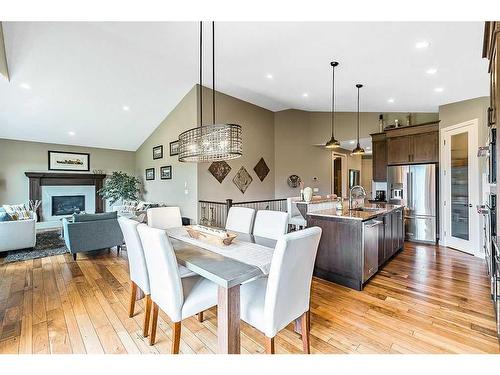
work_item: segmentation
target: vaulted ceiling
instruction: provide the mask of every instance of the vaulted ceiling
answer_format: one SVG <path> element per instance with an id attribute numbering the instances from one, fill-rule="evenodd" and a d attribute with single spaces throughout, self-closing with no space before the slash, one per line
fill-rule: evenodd
<path id="1" fill-rule="evenodd" d="M 336 75 L 336 108 L 340 111 L 354 111 L 356 107 L 356 83 L 364 83 L 361 95 L 361 110 L 383 112 L 435 112 L 441 104 L 488 95 L 487 63 L 481 57 L 483 24 L 479 22 L 450 23 L 338 22 L 325 23 L 277 22 L 221 22 L 216 25 L 217 88 L 221 91 L 274 111 L 290 108 L 330 111 L 331 73 L 329 62 L 334 59 L 340 62 Z M 129 23 L 54 23 L 4 22 L 3 26 L 10 81 L 0 76 L 0 138 L 8 138 L 131 150 L 135 150 L 159 124 L 198 80 L 198 26 L 197 22 Z M 205 53 L 205 85 L 211 86 L 210 26 L 206 24 Z"/>

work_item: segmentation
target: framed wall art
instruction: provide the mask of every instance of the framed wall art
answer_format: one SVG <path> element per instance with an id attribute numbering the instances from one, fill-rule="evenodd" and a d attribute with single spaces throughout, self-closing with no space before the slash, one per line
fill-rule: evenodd
<path id="1" fill-rule="evenodd" d="M 167 180 L 172 179 L 172 166 L 162 166 L 160 169 L 160 178 L 163 180 Z"/>
<path id="2" fill-rule="evenodd" d="M 150 180 L 154 180 L 155 178 L 155 169 L 153 168 L 147 168 L 145 171 L 145 179 L 149 181 Z"/>
<path id="3" fill-rule="evenodd" d="M 170 142 L 170 156 L 174 156 L 179 154 L 179 142 L 178 140 L 176 141 Z"/>
<path id="4" fill-rule="evenodd" d="M 90 154 L 88 153 L 64 152 L 60 151 L 48 151 L 48 170 L 71 171 L 90 171 Z"/>
<path id="5" fill-rule="evenodd" d="M 153 160 L 155 160 L 163 158 L 163 145 L 161 145 L 153 147 Z"/>

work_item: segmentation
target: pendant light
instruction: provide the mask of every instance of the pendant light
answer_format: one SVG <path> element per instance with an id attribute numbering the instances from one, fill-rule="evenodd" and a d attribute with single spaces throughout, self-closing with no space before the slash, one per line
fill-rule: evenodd
<path id="1" fill-rule="evenodd" d="M 340 147 L 340 142 L 334 138 L 334 129 L 335 123 L 334 114 L 335 92 L 334 93 L 335 85 L 335 68 L 340 64 L 337 62 L 331 62 L 330 64 L 332 67 L 332 100 L 331 121 L 331 137 L 329 141 L 324 145 L 328 149 L 332 149 Z"/>
<path id="2" fill-rule="evenodd" d="M 359 96 L 360 88 L 364 87 L 363 86 L 362 84 L 356 84 L 357 92 L 357 144 L 356 148 L 352 151 L 351 155 L 361 155 L 365 154 L 365 149 L 361 148 L 359 140 L 360 126 L 360 120 L 359 101 L 360 103 Z"/>
<path id="3" fill-rule="evenodd" d="M 203 107 L 202 65 L 203 63 L 202 55 L 203 49 L 203 22 L 200 22 L 200 44 L 199 48 L 200 60 L 199 75 L 200 81 L 199 85 L 200 121 L 199 125 L 180 134 L 179 137 L 179 161 L 184 162 L 209 162 L 227 160 L 238 158 L 242 155 L 242 129 L 240 125 L 226 123 L 216 124 L 215 83 L 215 23 L 212 21 L 212 125 L 203 125 L 202 115 Z"/>

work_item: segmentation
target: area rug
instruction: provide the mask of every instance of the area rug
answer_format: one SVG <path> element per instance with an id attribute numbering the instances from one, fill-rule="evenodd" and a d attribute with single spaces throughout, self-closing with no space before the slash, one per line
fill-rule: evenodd
<path id="1" fill-rule="evenodd" d="M 56 255 L 67 253 L 68 251 L 65 245 L 64 239 L 60 237 L 60 233 L 59 229 L 54 231 L 46 231 L 37 233 L 36 238 L 36 245 L 34 249 L 24 249 L 6 252 L 8 253 L 4 258 L 0 258 L 0 264 L 27 260 L 41 258 Z"/>

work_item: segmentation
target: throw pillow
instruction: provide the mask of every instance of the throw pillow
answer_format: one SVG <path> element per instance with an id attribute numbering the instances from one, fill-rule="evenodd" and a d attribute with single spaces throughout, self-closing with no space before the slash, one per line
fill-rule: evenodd
<path id="1" fill-rule="evenodd" d="M 132 213 L 136 210 L 138 203 L 137 201 L 129 200 L 123 200 L 122 211 L 123 212 Z"/>
<path id="2" fill-rule="evenodd" d="M 5 211 L 0 211 L 0 222 L 3 222 L 12 221 L 12 219 L 10 215 L 4 210 Z"/>
<path id="3" fill-rule="evenodd" d="M 17 219 L 14 220 L 26 220 L 31 218 L 29 212 L 26 208 L 24 204 L 18 204 L 16 205 L 3 205 L 3 207 L 8 214 L 12 217 L 14 213 L 15 214 L 17 215 Z"/>

